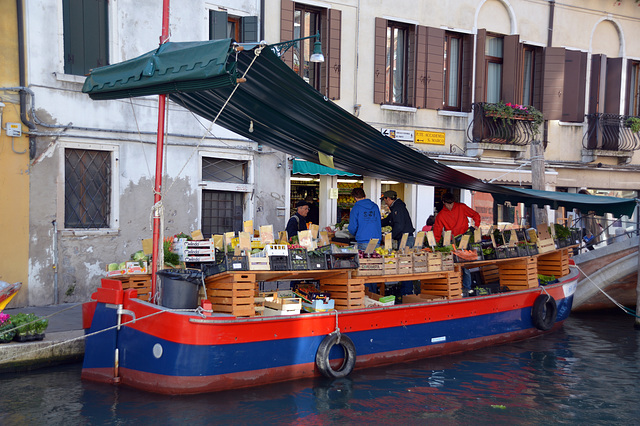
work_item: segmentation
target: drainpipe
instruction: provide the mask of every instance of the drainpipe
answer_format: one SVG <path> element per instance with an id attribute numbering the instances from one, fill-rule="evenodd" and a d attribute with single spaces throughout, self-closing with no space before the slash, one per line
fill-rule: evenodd
<path id="1" fill-rule="evenodd" d="M 24 27 L 23 0 L 16 0 L 17 16 L 18 43 L 19 65 L 19 87 L 26 87 L 26 75 L 25 56 L 24 52 L 25 48 L 24 35 Z M 27 92 L 21 89 L 19 92 L 20 106 L 20 116 L 22 123 L 26 125 L 29 130 L 33 131 L 37 130 L 36 125 L 27 118 Z M 29 134 L 29 159 L 32 160 L 35 158 L 36 150 L 36 136 Z"/>
<path id="2" fill-rule="evenodd" d="M 52 223 L 53 227 L 53 240 L 52 244 L 53 258 L 54 284 L 54 305 L 58 305 L 58 234 L 57 221 L 53 219 Z"/>

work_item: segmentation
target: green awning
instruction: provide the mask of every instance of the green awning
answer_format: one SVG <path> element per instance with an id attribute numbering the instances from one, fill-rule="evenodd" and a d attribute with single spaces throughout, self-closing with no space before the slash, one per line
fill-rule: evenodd
<path id="1" fill-rule="evenodd" d="M 197 42 L 170 42 L 163 44 L 155 50 L 128 61 L 92 70 L 85 82 L 82 90 L 95 100 L 113 99 L 178 92 L 188 92 L 236 85 L 236 61 L 229 61 L 231 50 L 231 39 Z"/>
<path id="2" fill-rule="evenodd" d="M 339 170 L 322 165 L 317 164 L 309 161 L 301 160 L 293 160 L 292 165 L 292 173 L 295 174 L 320 175 L 341 176 L 359 176 L 359 175 L 352 173 Z"/>
<path id="3" fill-rule="evenodd" d="M 528 206 L 536 203 L 538 206 L 547 205 L 554 209 L 560 207 L 564 207 L 568 209 L 577 209 L 583 212 L 593 211 L 598 215 L 603 215 L 606 213 L 610 213 L 617 217 L 624 215 L 632 216 L 637 202 L 633 199 L 628 199 L 605 196 L 598 196 L 574 193 L 545 191 L 513 187 L 508 188 L 514 192 L 510 194 L 493 194 L 494 200 L 501 204 L 507 201 L 514 205 L 518 203 L 522 203 Z"/>

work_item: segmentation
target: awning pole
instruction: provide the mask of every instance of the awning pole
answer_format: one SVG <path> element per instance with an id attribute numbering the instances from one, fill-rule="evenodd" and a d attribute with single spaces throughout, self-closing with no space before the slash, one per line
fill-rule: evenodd
<path id="1" fill-rule="evenodd" d="M 160 250 L 161 241 L 159 241 L 160 229 L 160 210 L 158 206 L 161 200 L 163 165 L 163 149 L 165 122 L 166 94 L 159 95 L 156 160 L 154 194 L 153 233 L 152 264 L 151 272 L 152 276 L 151 294 L 152 296 L 151 300 L 156 302 L 156 291 L 158 263 L 159 256 L 164 256 L 164 252 Z M 170 0 L 163 0 L 162 33 L 160 40 L 160 46 L 169 40 L 169 22 Z"/>

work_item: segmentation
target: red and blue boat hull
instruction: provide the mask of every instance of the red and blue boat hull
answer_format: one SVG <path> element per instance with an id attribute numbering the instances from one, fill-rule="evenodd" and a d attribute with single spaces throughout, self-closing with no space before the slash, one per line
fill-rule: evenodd
<path id="1" fill-rule="evenodd" d="M 546 292 L 556 300 L 557 315 L 552 329 L 559 328 L 570 312 L 578 274 L 572 273 L 560 283 L 540 288 L 465 299 L 277 317 L 240 318 L 177 312 L 136 299 L 135 291 L 123 292 L 118 282 L 104 280 L 96 301 L 85 309 L 85 324 L 88 333 L 82 375 L 84 379 L 110 383 L 119 383 L 148 391 L 169 394 L 185 394 L 218 391 L 315 376 L 320 374 L 315 362 L 318 347 L 325 337 L 337 329 L 353 341 L 357 357 L 355 368 L 377 366 L 470 350 L 536 336 L 545 332 L 535 327 L 532 318 L 532 308 L 537 297 Z M 330 358 L 342 358 L 343 354 L 338 345 L 330 354 Z M 119 316 L 122 326 L 117 327 Z"/>

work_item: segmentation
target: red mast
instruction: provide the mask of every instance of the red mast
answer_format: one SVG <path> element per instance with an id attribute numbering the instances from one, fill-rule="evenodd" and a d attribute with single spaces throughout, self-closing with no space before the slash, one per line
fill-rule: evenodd
<path id="1" fill-rule="evenodd" d="M 166 94 L 159 94 L 157 138 L 156 160 L 154 194 L 154 206 L 158 204 L 161 200 L 163 165 L 163 149 L 165 121 Z M 159 245 L 160 225 L 160 212 L 155 208 L 153 219 L 153 238 L 152 261 L 151 273 L 152 275 L 152 288 L 151 286 L 152 300 L 155 301 L 157 277 L 156 273 L 158 269 L 158 262 L 159 256 L 164 256 L 164 251 L 159 249 Z M 169 28 L 170 0 L 163 0 L 162 30 L 162 34 L 160 38 L 160 46 L 169 40 Z"/>

